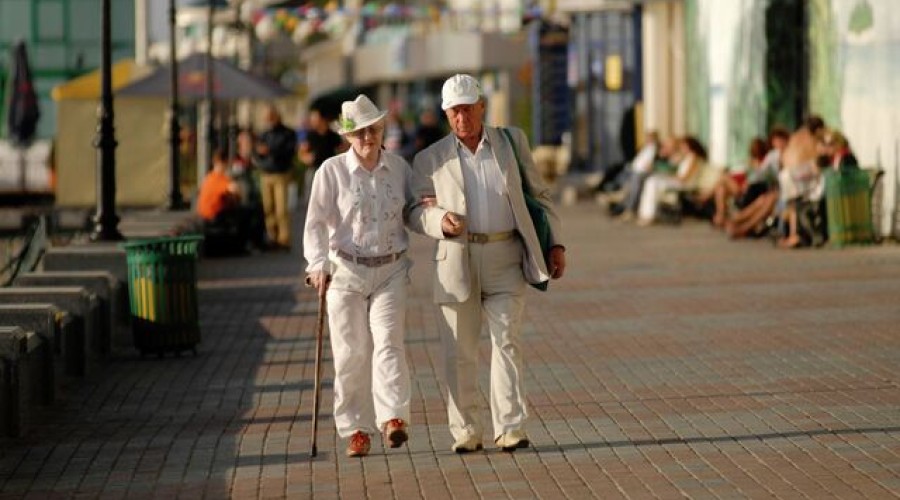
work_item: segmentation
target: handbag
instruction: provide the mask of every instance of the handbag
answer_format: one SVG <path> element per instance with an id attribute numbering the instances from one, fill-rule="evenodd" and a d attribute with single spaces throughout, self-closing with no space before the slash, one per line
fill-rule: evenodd
<path id="1" fill-rule="evenodd" d="M 502 127 L 501 130 L 509 142 L 514 154 L 522 183 L 522 190 L 526 207 L 533 224 L 541 250 L 545 265 L 549 267 L 549 253 L 551 246 L 551 233 L 549 221 L 545 208 L 535 197 L 532 193 L 532 190 L 518 153 L 516 146 L 508 129 Z M 530 283 L 531 286 L 541 291 L 545 291 L 548 289 L 549 279 L 538 283 Z"/>

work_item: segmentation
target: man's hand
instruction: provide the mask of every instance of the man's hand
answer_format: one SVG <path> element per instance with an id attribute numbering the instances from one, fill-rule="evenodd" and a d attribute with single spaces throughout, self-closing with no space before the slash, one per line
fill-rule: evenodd
<path id="1" fill-rule="evenodd" d="M 566 265 L 565 248 L 561 246 L 555 246 L 551 248 L 549 256 L 549 271 L 553 279 L 560 279 L 564 274 Z"/>
<path id="2" fill-rule="evenodd" d="M 318 294 L 320 297 L 325 295 L 331 280 L 331 276 L 322 271 L 316 271 L 308 274 L 305 280 L 307 286 L 313 288 L 317 289 Z"/>
<path id="3" fill-rule="evenodd" d="M 461 215 L 451 212 L 447 212 L 442 219 L 441 226 L 443 232 L 445 236 L 452 237 L 458 236 L 463 233 L 465 226 L 465 220 Z"/>

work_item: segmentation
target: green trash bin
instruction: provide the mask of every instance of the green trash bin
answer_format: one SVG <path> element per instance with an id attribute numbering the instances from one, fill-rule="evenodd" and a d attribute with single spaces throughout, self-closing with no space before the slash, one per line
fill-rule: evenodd
<path id="1" fill-rule="evenodd" d="M 841 172 L 828 172 L 825 177 L 825 189 L 829 243 L 834 246 L 840 247 L 853 244 L 864 244 L 874 242 L 874 231 L 872 220 L 870 186 L 869 174 L 861 170 L 850 170 Z"/>
<path id="2" fill-rule="evenodd" d="M 133 333 L 135 346 L 143 356 L 150 352 L 161 356 L 166 352 L 173 352 L 178 355 L 185 350 L 191 350 L 196 356 L 196 346 L 200 341 L 198 310 L 196 266 L 199 245 L 203 238 L 200 234 L 129 241 L 121 245 L 125 249 L 129 276 L 128 284 Z"/>

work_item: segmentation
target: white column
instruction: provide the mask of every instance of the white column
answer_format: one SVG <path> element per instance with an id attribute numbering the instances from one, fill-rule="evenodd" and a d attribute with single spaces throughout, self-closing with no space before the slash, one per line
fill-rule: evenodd
<path id="1" fill-rule="evenodd" d="M 149 48 L 149 21 L 147 0 L 135 0 L 135 61 L 137 65 L 146 65 L 147 63 Z"/>

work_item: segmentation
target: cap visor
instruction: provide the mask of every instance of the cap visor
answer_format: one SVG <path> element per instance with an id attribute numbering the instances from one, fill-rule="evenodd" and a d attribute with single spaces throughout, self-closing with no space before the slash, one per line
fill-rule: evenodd
<path id="1" fill-rule="evenodd" d="M 442 102 L 442 109 L 445 110 L 452 108 L 459 105 L 467 105 L 474 104 L 479 101 L 479 96 L 474 98 L 458 98 L 453 100 Z"/>

